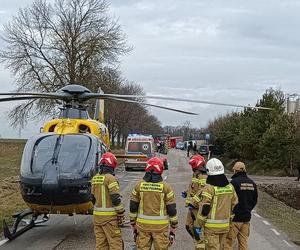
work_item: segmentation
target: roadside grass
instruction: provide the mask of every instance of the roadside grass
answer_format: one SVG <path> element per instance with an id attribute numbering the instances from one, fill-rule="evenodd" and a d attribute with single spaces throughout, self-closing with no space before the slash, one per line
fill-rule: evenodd
<path id="1" fill-rule="evenodd" d="M 16 212 L 24 210 L 26 207 L 26 205 L 22 198 L 19 190 L 18 183 L 13 183 L 13 187 L 9 188 L 6 186 L 0 186 L 0 232 L 2 232 L 2 220 L 4 219 L 11 225 L 13 221 L 12 215 Z M 1 195 L 1 191 L 3 192 L 2 188 L 9 189 L 5 194 Z"/>
<path id="2" fill-rule="evenodd" d="M 286 205 L 282 202 L 262 191 L 259 191 L 259 197 L 258 204 L 256 210 L 260 215 L 270 220 L 274 225 L 285 233 L 286 233 L 290 240 L 294 242 L 295 244 L 300 245 L 300 211 L 292 208 Z"/>

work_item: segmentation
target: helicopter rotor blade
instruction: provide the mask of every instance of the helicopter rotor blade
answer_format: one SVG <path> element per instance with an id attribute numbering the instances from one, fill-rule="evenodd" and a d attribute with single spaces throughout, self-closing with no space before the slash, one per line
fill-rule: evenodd
<path id="1" fill-rule="evenodd" d="M 72 97 L 71 96 L 70 94 L 55 92 L 57 93 L 48 93 L 30 92 L 7 92 L 5 93 L 0 93 L 0 96 L 42 96 L 52 98 L 52 97 L 55 98 Z"/>
<path id="2" fill-rule="evenodd" d="M 173 101 L 186 102 L 204 104 L 209 104 L 213 105 L 226 106 L 242 108 L 248 108 L 266 110 L 272 110 L 272 108 L 256 106 L 232 104 L 228 103 L 224 103 L 209 101 L 181 98 L 170 97 L 162 96 L 142 95 L 130 95 L 110 94 L 105 94 L 87 93 L 86 95 L 85 93 L 85 98 L 89 99 L 92 98 L 103 98 L 108 97 L 124 99 L 129 99 L 127 98 L 136 99 L 151 99 L 166 100 Z"/>
<path id="3" fill-rule="evenodd" d="M 4 102 L 17 101 L 24 100 L 41 99 L 57 99 L 59 98 L 52 96 L 54 97 L 44 96 L 18 96 L 14 97 L 10 97 L 4 98 L 0 98 L 0 102 Z"/>
<path id="4" fill-rule="evenodd" d="M 158 108 L 172 111 L 186 114 L 193 115 L 199 115 L 199 114 L 192 112 L 176 109 L 163 106 L 151 104 L 140 102 L 135 100 L 131 100 L 118 98 L 108 98 L 106 99 L 119 101 L 123 102 L 134 103 L 143 105 L 147 106 L 154 107 Z"/>

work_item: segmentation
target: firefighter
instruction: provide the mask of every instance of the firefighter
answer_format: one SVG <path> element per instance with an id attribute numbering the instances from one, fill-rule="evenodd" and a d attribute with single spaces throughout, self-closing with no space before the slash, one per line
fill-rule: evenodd
<path id="1" fill-rule="evenodd" d="M 186 205 L 189 209 L 187 214 L 186 223 L 186 230 L 194 240 L 195 244 L 195 249 L 205 249 L 204 238 L 203 240 L 203 235 L 198 235 L 194 230 L 194 222 L 196 218 L 197 214 L 197 206 L 200 200 L 196 194 L 201 194 L 202 190 L 206 183 L 207 173 L 206 175 L 205 160 L 201 155 L 194 155 L 189 162 L 193 172 L 192 180 L 189 186 L 187 191 L 182 192 L 182 197 L 186 199 Z"/>
<path id="2" fill-rule="evenodd" d="M 150 250 L 153 244 L 155 250 L 162 250 L 167 249 L 173 243 L 178 222 L 174 193 L 169 184 L 163 181 L 162 177 L 163 169 L 163 163 L 161 159 L 156 157 L 154 157 L 148 160 L 145 170 L 146 172 L 144 178 L 136 184 L 131 194 L 130 205 L 130 219 L 132 227 L 134 231 L 135 239 L 138 249 L 143 250 Z"/>
<path id="3" fill-rule="evenodd" d="M 94 204 L 93 218 L 94 226 L 94 230 L 96 241 L 96 250 L 119 250 L 124 248 L 122 239 L 120 226 L 122 226 L 125 210 L 121 200 L 121 198 L 118 181 L 114 175 L 114 170 L 117 166 L 117 159 L 112 153 L 108 152 L 102 155 L 99 164 L 98 172 L 92 179 L 92 200 Z"/>
<path id="4" fill-rule="evenodd" d="M 238 242 L 238 246 L 239 250 L 248 250 L 248 238 L 250 233 L 250 229 L 251 211 L 256 206 L 258 196 L 256 184 L 247 176 L 245 164 L 242 162 L 236 162 L 233 167 L 234 174 L 232 178 L 231 184 L 233 185 L 238 196 L 239 203 L 234 209 L 235 216 L 234 216 L 230 230 L 227 236 L 227 238 L 225 250 L 232 250 L 233 241 L 237 238 Z"/>
<path id="5" fill-rule="evenodd" d="M 215 158 L 211 158 L 207 163 L 206 166 L 208 177 L 204 188 L 199 197 L 200 201 L 199 204 L 199 210 L 194 224 L 195 230 L 200 235 L 204 229 L 205 246 L 207 250 L 218 250 L 223 249 L 226 241 L 226 237 L 230 227 L 231 218 L 233 218 L 233 209 L 238 202 L 238 198 L 233 186 L 228 181 L 224 173 L 224 167 L 221 161 Z"/>

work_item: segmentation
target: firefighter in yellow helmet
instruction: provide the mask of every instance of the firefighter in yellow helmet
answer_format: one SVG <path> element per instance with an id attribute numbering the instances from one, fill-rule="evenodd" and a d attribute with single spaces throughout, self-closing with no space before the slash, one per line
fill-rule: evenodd
<path id="1" fill-rule="evenodd" d="M 206 185 L 199 197 L 200 201 L 198 214 L 194 225 L 196 229 L 195 230 L 200 234 L 203 229 L 205 240 L 207 250 L 218 250 L 223 249 L 226 241 L 226 237 L 229 230 L 231 221 L 233 217 L 233 210 L 238 202 L 238 198 L 233 186 L 228 181 L 224 173 L 224 167 L 221 161 L 215 158 L 212 158 L 207 162 L 206 167 L 208 176 L 207 178 Z"/>
<path id="2" fill-rule="evenodd" d="M 94 230 L 96 241 L 96 250 L 120 250 L 124 248 L 122 239 L 120 226 L 122 226 L 125 211 L 121 199 L 118 181 L 114 175 L 114 170 L 117 166 L 117 159 L 112 153 L 108 152 L 102 155 L 99 164 L 99 172 L 92 179 L 92 197 L 94 204 L 93 220 L 94 222 Z"/>
<path id="3" fill-rule="evenodd" d="M 140 250 L 150 250 L 153 244 L 155 250 L 165 250 L 172 244 L 175 237 L 175 232 L 178 222 L 174 193 L 170 185 L 162 180 L 162 175 L 164 166 L 162 161 L 160 158 L 154 157 L 149 160 L 145 169 L 146 173 L 143 179 L 137 183 L 131 193 L 130 208 L 130 219 L 135 235 L 137 247 Z"/>
<path id="4" fill-rule="evenodd" d="M 186 205 L 189 209 L 187 214 L 186 223 L 186 230 L 194 240 L 195 244 L 195 249 L 205 249 L 205 246 L 203 234 L 199 235 L 195 232 L 194 227 L 194 223 L 196 219 L 198 208 L 198 204 L 200 201 L 199 197 L 195 194 L 201 193 L 206 183 L 207 173 L 206 175 L 205 160 L 201 155 L 195 155 L 190 159 L 189 163 L 193 171 L 193 175 L 192 180 L 189 186 L 187 191 L 182 192 L 182 197 L 186 199 Z"/>

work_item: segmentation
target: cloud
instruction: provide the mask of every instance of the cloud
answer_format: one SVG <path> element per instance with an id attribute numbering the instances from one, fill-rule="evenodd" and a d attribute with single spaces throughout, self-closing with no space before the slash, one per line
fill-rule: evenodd
<path id="1" fill-rule="evenodd" d="M 125 0 L 111 0 L 110 7 L 111 16 L 117 18 L 122 28 L 127 35 L 129 43 L 133 45 L 134 49 L 131 54 L 121 57 L 121 66 L 125 77 L 142 85 L 147 93 L 151 94 L 172 96 L 240 104 L 255 104 L 268 87 L 279 88 L 286 92 L 299 92 L 300 75 L 298 74 L 300 66 L 300 34 L 298 30 L 300 23 L 300 2 L 292 0 L 271 0 L 265 1 L 255 0 L 249 1 L 227 0 L 206 1 L 192 0 L 187 1 L 177 0 Z M 194 126 L 205 126 L 209 120 L 221 114 L 235 110 L 235 108 L 160 101 L 152 100 L 148 102 L 200 112 L 200 117 L 192 117 L 151 108 L 150 110 L 162 120 L 163 124 L 180 124 L 187 120 L 191 120 Z M 20 0 L 3 1 L 0 8 L 0 24 L 4 23 L 20 7 L 31 2 Z M 5 84 L 10 74 L 4 69 L 0 69 L 0 92 L 12 88 L 10 84 Z"/>

